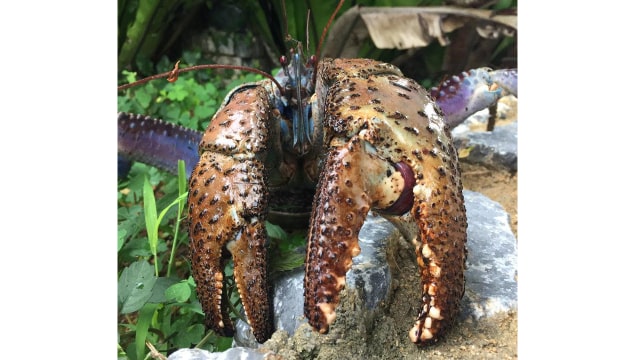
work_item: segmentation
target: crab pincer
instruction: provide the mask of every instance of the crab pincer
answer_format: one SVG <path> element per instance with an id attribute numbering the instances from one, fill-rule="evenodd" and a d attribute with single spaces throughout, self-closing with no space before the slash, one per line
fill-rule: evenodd
<path id="1" fill-rule="evenodd" d="M 466 217 L 456 151 L 442 113 L 426 90 L 391 65 L 363 59 L 325 59 L 318 71 L 317 99 L 313 100 L 315 116 L 323 120 L 326 157 L 314 200 L 305 270 L 305 312 L 310 324 L 321 332 L 326 332 L 336 317 L 335 309 L 339 302 L 339 292 L 345 287 L 345 276 L 352 264 L 352 257 L 359 253 L 358 235 L 369 210 L 377 212 L 395 224 L 407 239 L 413 242 L 421 275 L 422 297 L 414 327 L 409 332 L 410 339 L 417 344 L 426 344 L 436 340 L 455 321 L 464 289 L 464 272 L 466 256 Z"/>

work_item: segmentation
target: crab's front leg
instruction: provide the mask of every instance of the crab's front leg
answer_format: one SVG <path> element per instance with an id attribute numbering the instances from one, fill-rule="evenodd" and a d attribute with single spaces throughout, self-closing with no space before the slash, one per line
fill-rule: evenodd
<path id="1" fill-rule="evenodd" d="M 264 86 L 247 86 L 238 89 L 228 97 L 227 104 L 217 112 L 205 133 L 200 144 L 201 159 L 194 169 L 189 182 L 188 209 L 192 273 L 197 286 L 197 293 L 204 312 L 206 326 L 225 336 L 233 336 L 234 328 L 229 317 L 224 297 L 224 266 L 223 257 L 228 253 L 232 255 L 236 283 L 248 321 L 258 342 L 265 342 L 272 332 L 267 286 L 266 255 L 266 234 L 264 224 L 267 206 L 267 188 L 264 156 L 268 143 L 270 128 L 271 109 L 268 93 Z"/>
<path id="2" fill-rule="evenodd" d="M 393 222 L 414 245 L 421 276 L 422 297 L 417 319 L 409 334 L 411 340 L 418 344 L 426 344 L 438 339 L 455 319 L 464 290 L 464 271 L 466 256 L 466 217 L 456 151 L 441 112 L 425 89 L 411 79 L 404 78 L 397 68 L 373 61 L 336 59 L 324 61 L 320 66 L 316 117 L 324 119 L 325 141 L 328 151 L 314 200 L 305 273 L 305 314 L 314 328 L 325 333 L 334 318 L 340 290 L 344 288 L 346 271 L 350 269 L 353 257 L 359 253 L 358 234 L 369 209 L 379 212 Z"/>

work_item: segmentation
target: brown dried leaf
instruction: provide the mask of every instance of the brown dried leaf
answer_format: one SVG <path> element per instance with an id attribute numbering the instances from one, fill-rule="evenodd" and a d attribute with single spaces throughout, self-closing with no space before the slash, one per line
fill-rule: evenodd
<path id="1" fill-rule="evenodd" d="M 376 47 L 383 49 L 404 49 L 428 46 L 435 38 L 443 46 L 449 45 L 449 40 L 446 35 L 470 22 L 474 23 L 479 34 L 484 37 L 493 38 L 500 36 L 513 36 L 517 28 L 517 14 L 496 14 L 491 10 L 453 7 L 449 6 L 435 7 L 362 7 L 354 6 L 335 21 L 327 37 L 323 56 L 330 57 L 356 57 L 361 44 L 367 37 L 371 37 Z"/>

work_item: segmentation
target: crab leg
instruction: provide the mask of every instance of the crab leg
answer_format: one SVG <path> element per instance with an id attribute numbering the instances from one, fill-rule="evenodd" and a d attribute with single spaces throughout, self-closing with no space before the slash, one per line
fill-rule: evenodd
<path id="1" fill-rule="evenodd" d="M 172 173 L 177 174 L 177 162 L 180 158 L 185 161 L 187 172 L 191 172 L 198 160 L 198 146 L 203 134 L 197 131 L 146 116 L 120 112 L 118 116 L 118 155 L 146 163 Z"/>
<path id="2" fill-rule="evenodd" d="M 269 105 L 267 93 L 262 86 L 243 88 L 233 93 L 227 105 L 216 113 L 200 144 L 201 159 L 191 175 L 188 202 L 190 223 L 189 227 L 192 271 L 197 287 L 197 293 L 204 312 L 206 326 L 225 336 L 231 336 L 235 333 L 226 308 L 224 296 L 224 254 L 230 251 L 234 264 L 234 275 L 247 318 L 257 340 L 262 343 L 271 335 L 270 308 L 268 298 L 266 272 L 266 235 L 264 224 L 266 213 L 267 190 L 265 178 L 265 167 L 257 155 L 265 150 L 268 136 Z"/>
<path id="3" fill-rule="evenodd" d="M 504 69 L 492 71 L 490 68 L 479 68 L 466 71 L 458 75 L 445 80 L 439 86 L 432 88 L 430 92 L 444 113 L 446 122 L 452 128 L 460 124 L 468 117 L 478 111 L 486 108 L 494 104 L 503 96 L 510 94 L 517 96 L 517 69 Z"/>

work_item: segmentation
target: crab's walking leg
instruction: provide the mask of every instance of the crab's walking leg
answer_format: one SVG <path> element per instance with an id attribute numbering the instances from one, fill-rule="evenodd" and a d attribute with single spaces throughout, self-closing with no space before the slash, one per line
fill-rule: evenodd
<path id="1" fill-rule="evenodd" d="M 463 72 L 446 80 L 438 86 L 431 89 L 430 93 L 444 113 L 447 124 L 452 128 L 458 125 L 471 115 L 494 104 L 503 96 L 510 94 L 517 96 L 517 69 L 504 69 L 492 71 L 488 68 L 479 68 Z"/>
<path id="2" fill-rule="evenodd" d="M 193 276 L 197 286 L 197 293 L 205 315 L 205 324 L 223 336 L 232 336 L 234 330 L 227 311 L 224 297 L 224 254 L 229 251 L 233 258 L 235 279 L 248 321 L 258 342 L 265 342 L 272 332 L 267 288 L 266 253 L 266 234 L 264 226 L 266 211 L 267 191 L 264 165 L 257 155 L 264 152 L 268 138 L 269 106 L 267 93 L 262 86 L 240 88 L 231 95 L 226 106 L 216 113 L 200 144 L 201 157 L 191 176 L 188 195 L 190 245 Z"/>
<path id="3" fill-rule="evenodd" d="M 200 132 L 147 116 L 120 112 L 118 116 L 118 157 L 123 156 L 128 159 L 146 163 L 177 175 L 177 161 L 181 159 L 185 161 L 188 174 L 193 169 L 199 158 L 197 148 L 202 136 Z"/>

